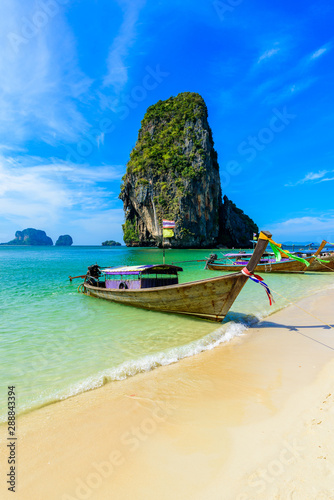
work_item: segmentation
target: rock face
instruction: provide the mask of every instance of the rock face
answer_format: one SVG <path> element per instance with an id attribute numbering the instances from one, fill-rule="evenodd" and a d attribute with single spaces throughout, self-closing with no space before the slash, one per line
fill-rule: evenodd
<path id="1" fill-rule="evenodd" d="M 28 228 L 22 231 L 16 231 L 15 235 L 15 239 L 5 244 L 8 245 L 24 245 L 45 246 L 52 246 L 53 242 L 51 238 L 47 236 L 45 232 L 41 230 L 37 230 L 32 228 Z"/>
<path id="2" fill-rule="evenodd" d="M 229 200 L 222 202 L 222 197 L 218 162 L 211 131 L 207 118 L 208 114 L 204 100 L 199 94 L 186 92 L 149 107 L 141 124 L 137 142 L 131 153 L 121 188 L 120 197 L 123 201 L 125 213 L 124 240 L 127 246 L 162 246 L 162 219 L 175 220 L 174 237 L 164 241 L 174 248 L 195 248 L 214 247 L 219 243 L 237 246 L 237 242 L 251 239 L 253 230 L 257 232 L 257 226 L 253 225 L 247 229 L 247 221 L 251 220 Z M 243 239 L 243 230 L 247 230 Z"/>
<path id="3" fill-rule="evenodd" d="M 69 235 L 60 235 L 58 239 L 55 244 L 57 246 L 71 246 L 73 243 L 72 237 Z"/>
<path id="4" fill-rule="evenodd" d="M 253 237 L 253 233 L 258 233 L 258 226 L 240 209 L 231 201 L 225 195 L 223 199 L 224 202 L 221 209 L 220 219 L 221 225 L 220 223 L 221 231 L 219 237 L 219 243 L 220 243 L 229 248 L 233 247 L 248 248 L 251 246 L 250 241 Z"/>

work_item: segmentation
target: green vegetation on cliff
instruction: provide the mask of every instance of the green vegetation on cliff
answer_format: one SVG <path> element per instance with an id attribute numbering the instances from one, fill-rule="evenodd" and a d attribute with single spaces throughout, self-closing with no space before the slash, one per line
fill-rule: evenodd
<path id="1" fill-rule="evenodd" d="M 123 226 L 124 240 L 127 246 L 149 246 L 162 245 L 162 219 L 175 220 L 174 236 L 168 240 L 172 248 L 185 248 L 212 247 L 222 241 L 228 241 L 234 246 L 244 238 L 246 244 L 251 237 L 252 221 L 244 213 L 228 200 L 223 206 L 218 162 L 208 118 L 207 107 L 202 97 L 198 93 L 185 92 L 149 107 L 141 123 L 137 142 L 130 155 L 120 194 L 124 204 L 125 220 Z"/>
<path id="2" fill-rule="evenodd" d="M 139 241 L 139 236 L 138 231 L 136 228 L 135 222 L 128 219 L 127 219 L 123 225 L 122 224 L 123 234 L 123 238 L 125 243 L 138 243 Z"/>
<path id="3" fill-rule="evenodd" d="M 173 177 L 194 178 L 199 177 L 205 172 L 201 161 L 196 161 L 204 158 L 205 154 L 203 147 L 196 134 L 194 123 L 197 119 L 207 118 L 207 109 L 204 101 L 200 94 L 186 92 L 165 101 L 160 101 L 149 107 L 141 124 L 137 143 L 130 155 L 130 159 L 127 165 L 127 174 L 146 174 L 153 170 L 155 174 L 159 175 L 169 172 Z M 185 149 L 189 149 L 190 144 L 190 149 L 185 156 Z"/>
<path id="4" fill-rule="evenodd" d="M 139 216 L 138 211 L 130 201 L 136 199 L 140 205 L 150 206 L 154 214 L 153 228 L 161 227 L 162 218 L 178 220 L 178 234 L 183 240 L 189 236 L 184 225 L 181 212 L 192 197 L 194 190 L 199 194 L 201 190 L 200 186 L 208 177 L 208 172 L 212 169 L 219 175 L 219 170 L 216 153 L 213 147 L 212 133 L 207 121 L 207 107 L 202 97 L 198 93 L 185 92 L 164 101 L 160 101 L 149 107 L 141 123 L 137 142 L 130 155 L 126 173 L 123 178 L 120 197 L 124 202 L 124 206 L 126 213 L 126 221 L 123 227 L 125 244 L 153 243 L 156 236 L 152 238 L 152 229 L 146 233 L 138 228 Z"/>

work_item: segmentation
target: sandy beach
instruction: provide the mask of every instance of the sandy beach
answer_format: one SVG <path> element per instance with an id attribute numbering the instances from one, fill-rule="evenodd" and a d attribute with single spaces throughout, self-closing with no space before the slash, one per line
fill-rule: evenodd
<path id="1" fill-rule="evenodd" d="M 325 500 L 334 498 L 334 330 L 324 324 L 334 325 L 334 289 L 327 289 L 297 303 L 311 315 L 293 305 L 273 314 L 230 342 L 177 363 L 135 376 L 42 408 L 18 418 L 17 437 L 17 474 L 15 498 L 19 500 L 152 499 L 283 500 Z M 1 499 L 13 498 L 13 493 L 7 491 L 6 476 L 8 472 L 7 428 L 3 424 L 0 429 L 1 447 L 1 465 L 0 494 Z"/>

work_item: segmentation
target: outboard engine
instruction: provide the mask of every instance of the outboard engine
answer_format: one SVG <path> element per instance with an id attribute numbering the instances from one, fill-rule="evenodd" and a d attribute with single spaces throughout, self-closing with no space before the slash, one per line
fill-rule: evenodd
<path id="1" fill-rule="evenodd" d="M 102 274 L 100 270 L 100 267 L 96 264 L 88 267 L 87 276 L 87 280 L 86 278 L 87 283 L 93 286 L 99 286 L 99 278 Z"/>
<path id="2" fill-rule="evenodd" d="M 211 264 L 212 263 L 216 260 L 218 259 L 218 258 L 217 254 L 210 254 L 210 256 L 208 262 L 209 263 Z"/>
<path id="3" fill-rule="evenodd" d="M 210 264 L 214 262 L 218 258 L 217 254 L 210 254 L 210 256 L 208 260 L 206 262 L 205 268 L 203 269 L 207 269 L 208 264 Z"/>

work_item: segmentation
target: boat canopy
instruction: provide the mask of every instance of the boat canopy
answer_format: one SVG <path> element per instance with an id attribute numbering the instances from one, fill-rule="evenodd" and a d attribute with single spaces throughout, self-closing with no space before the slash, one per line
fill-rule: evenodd
<path id="1" fill-rule="evenodd" d="M 180 267 L 171 265 L 144 265 L 140 266 L 126 266 L 111 268 L 107 268 L 102 270 L 102 272 L 108 275 L 135 275 L 158 274 L 177 275 L 178 271 L 179 272 L 184 270 Z"/>

